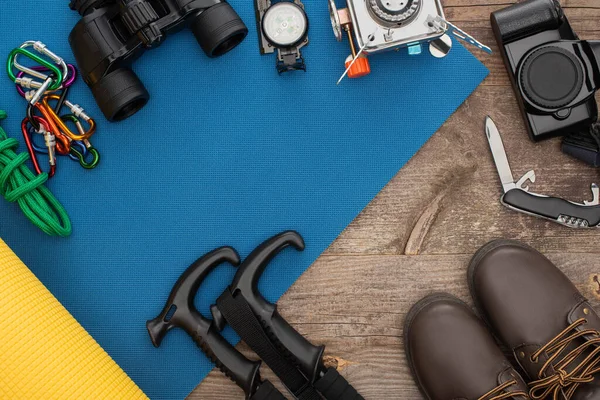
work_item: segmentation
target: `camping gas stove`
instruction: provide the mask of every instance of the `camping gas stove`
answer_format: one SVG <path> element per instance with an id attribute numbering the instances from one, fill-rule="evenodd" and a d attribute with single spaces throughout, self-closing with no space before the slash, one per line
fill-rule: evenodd
<path id="1" fill-rule="evenodd" d="M 347 8 L 338 9 L 334 0 L 329 0 L 329 6 L 332 24 L 335 36 L 338 41 L 342 40 L 345 32 L 350 42 L 351 54 L 346 60 L 346 72 L 350 78 L 357 78 L 371 73 L 367 56 L 385 51 L 407 48 L 410 55 L 420 55 L 423 51 L 423 47 L 427 46 L 429 51 L 434 57 L 441 58 L 446 56 L 452 48 L 451 34 L 487 52 L 491 52 L 490 48 L 482 44 L 446 20 L 440 0 L 346 0 Z"/>

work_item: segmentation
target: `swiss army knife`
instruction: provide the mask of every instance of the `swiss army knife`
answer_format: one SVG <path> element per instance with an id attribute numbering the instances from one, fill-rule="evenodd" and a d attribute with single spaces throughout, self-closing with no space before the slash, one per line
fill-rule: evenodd
<path id="1" fill-rule="evenodd" d="M 486 123 L 486 133 L 500 179 L 503 187 L 504 193 L 501 199 L 502 204 L 515 211 L 542 218 L 573 228 L 597 228 L 600 224 L 600 189 L 596 183 L 590 185 L 594 200 L 576 203 L 559 198 L 546 196 L 530 192 L 526 182 L 535 183 L 536 177 L 534 171 L 529 171 L 515 183 L 500 134 L 495 124 L 491 118 L 487 116 Z"/>

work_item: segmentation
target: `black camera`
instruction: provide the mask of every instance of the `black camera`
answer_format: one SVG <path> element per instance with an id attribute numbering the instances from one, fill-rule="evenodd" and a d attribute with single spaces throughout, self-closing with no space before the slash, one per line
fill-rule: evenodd
<path id="1" fill-rule="evenodd" d="M 567 20 L 559 3 L 554 0 L 527 0 L 491 14 L 491 19 L 493 30 L 518 99 L 531 139 L 537 141 L 557 136 L 578 135 L 586 135 L 598 117 L 598 108 L 595 98 L 595 93 L 600 84 L 600 41 L 581 41 Z M 575 154 L 579 159 L 583 156 Z"/>
<path id="2" fill-rule="evenodd" d="M 108 120 L 113 121 L 124 120 L 143 108 L 149 99 L 149 95 L 143 84 L 129 66 L 147 50 L 159 46 L 168 34 L 186 28 L 190 28 L 204 52 L 210 57 L 218 57 L 228 52 L 242 42 L 248 33 L 248 29 L 233 8 L 224 0 L 71 0 L 70 8 L 77 11 L 82 17 L 69 36 L 69 40 L 82 76 L 92 91 L 97 103 Z"/>

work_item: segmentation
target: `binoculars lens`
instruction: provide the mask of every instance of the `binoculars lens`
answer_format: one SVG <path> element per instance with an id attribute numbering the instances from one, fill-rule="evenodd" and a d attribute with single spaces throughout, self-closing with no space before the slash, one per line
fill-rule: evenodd
<path id="1" fill-rule="evenodd" d="M 212 57 L 217 57 L 225 54 L 242 42 L 248 33 L 248 29 L 233 8 L 228 3 L 224 2 L 213 6 L 200 13 L 192 23 L 190 27 L 201 47 L 207 56 Z"/>
<path id="2" fill-rule="evenodd" d="M 142 83 L 135 73 L 130 68 L 120 68 L 109 73 L 91 87 L 92 92 L 101 110 L 109 121 L 121 121 L 128 118 L 133 115 L 146 105 L 150 96 Z"/>
<path id="3" fill-rule="evenodd" d="M 176 32 L 184 28 L 190 28 L 207 57 L 218 57 L 230 51 L 244 40 L 248 33 L 248 29 L 233 8 L 224 0 L 197 1 L 185 0 L 71 0 L 70 7 L 79 12 L 82 17 L 69 36 L 70 43 L 82 76 L 91 89 L 96 101 L 108 121 L 121 121 L 133 115 L 146 105 L 150 97 L 148 92 L 138 77 L 131 69 L 131 65 L 148 50 L 157 47 L 172 32 Z"/>

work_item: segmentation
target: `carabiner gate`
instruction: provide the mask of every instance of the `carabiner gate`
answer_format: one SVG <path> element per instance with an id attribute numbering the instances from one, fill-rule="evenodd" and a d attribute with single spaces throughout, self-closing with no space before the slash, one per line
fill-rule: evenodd
<path id="1" fill-rule="evenodd" d="M 50 127 L 43 118 L 35 116 L 34 118 L 41 128 L 39 133 L 44 135 L 45 143 L 48 150 L 48 160 L 50 167 L 47 177 L 51 178 L 55 175 L 56 169 L 56 156 L 55 158 L 56 144 L 55 135 L 50 131 Z M 24 139 L 35 170 L 39 176 L 43 173 L 38 161 L 36 152 L 33 145 L 32 139 L 29 134 L 29 126 L 30 122 L 28 118 L 25 118 L 22 122 L 21 126 Z"/>
<path id="2" fill-rule="evenodd" d="M 56 100 L 60 101 L 61 97 L 55 94 L 46 95 L 42 100 L 42 106 L 47 110 L 50 117 L 56 124 L 64 135 L 68 136 L 72 140 L 79 140 L 77 141 L 88 139 L 95 133 L 96 127 L 95 121 L 87 115 L 81 107 L 72 103 L 67 100 L 64 101 L 64 105 L 70 109 L 73 114 L 67 117 L 76 124 L 79 134 L 73 133 L 68 127 L 63 119 L 58 116 L 57 112 L 51 108 L 47 100 Z M 79 118 L 85 120 L 89 125 L 89 129 L 85 132 Z"/>
<path id="3" fill-rule="evenodd" d="M 99 163 L 100 159 L 100 155 L 98 151 L 93 147 L 90 141 L 86 138 L 81 141 L 73 141 L 71 147 L 70 154 L 76 158 L 81 166 L 86 169 L 92 169 L 96 168 Z M 75 123 L 80 134 L 80 136 L 84 136 L 84 132 L 81 123 L 77 117 L 72 114 L 61 116 L 61 120 L 65 122 L 67 121 L 71 121 Z M 79 151 L 72 146 L 76 143 L 83 145 L 83 151 Z M 86 159 L 90 153 L 93 159 L 89 162 Z"/>
<path id="4" fill-rule="evenodd" d="M 20 83 L 24 78 L 20 78 L 19 82 L 13 70 L 13 67 L 21 71 L 41 79 L 47 80 L 50 77 L 41 73 L 17 63 L 16 59 L 19 54 L 21 54 L 27 57 L 52 71 L 56 78 L 53 81 L 48 88 L 48 90 L 57 90 L 62 85 L 65 75 L 69 73 L 65 63 L 64 74 L 56 65 L 25 49 L 20 47 L 12 50 L 9 55 L 7 62 L 7 72 L 11 80 L 16 83 Z M 44 83 L 37 82 L 40 86 Z"/>
<path id="5" fill-rule="evenodd" d="M 27 98 L 27 95 L 24 89 L 40 89 L 40 82 L 34 80 L 30 78 L 25 78 L 26 72 L 20 71 L 16 76 L 16 82 L 15 82 L 17 90 L 23 98 Z M 77 75 L 77 71 L 75 67 L 71 64 L 67 64 L 68 72 L 65 78 L 65 80 L 59 88 L 58 90 L 70 87 L 76 79 Z M 35 66 L 30 69 L 37 72 L 46 72 L 50 71 L 48 67 L 42 66 Z M 55 92 L 53 90 L 48 92 Z"/>

